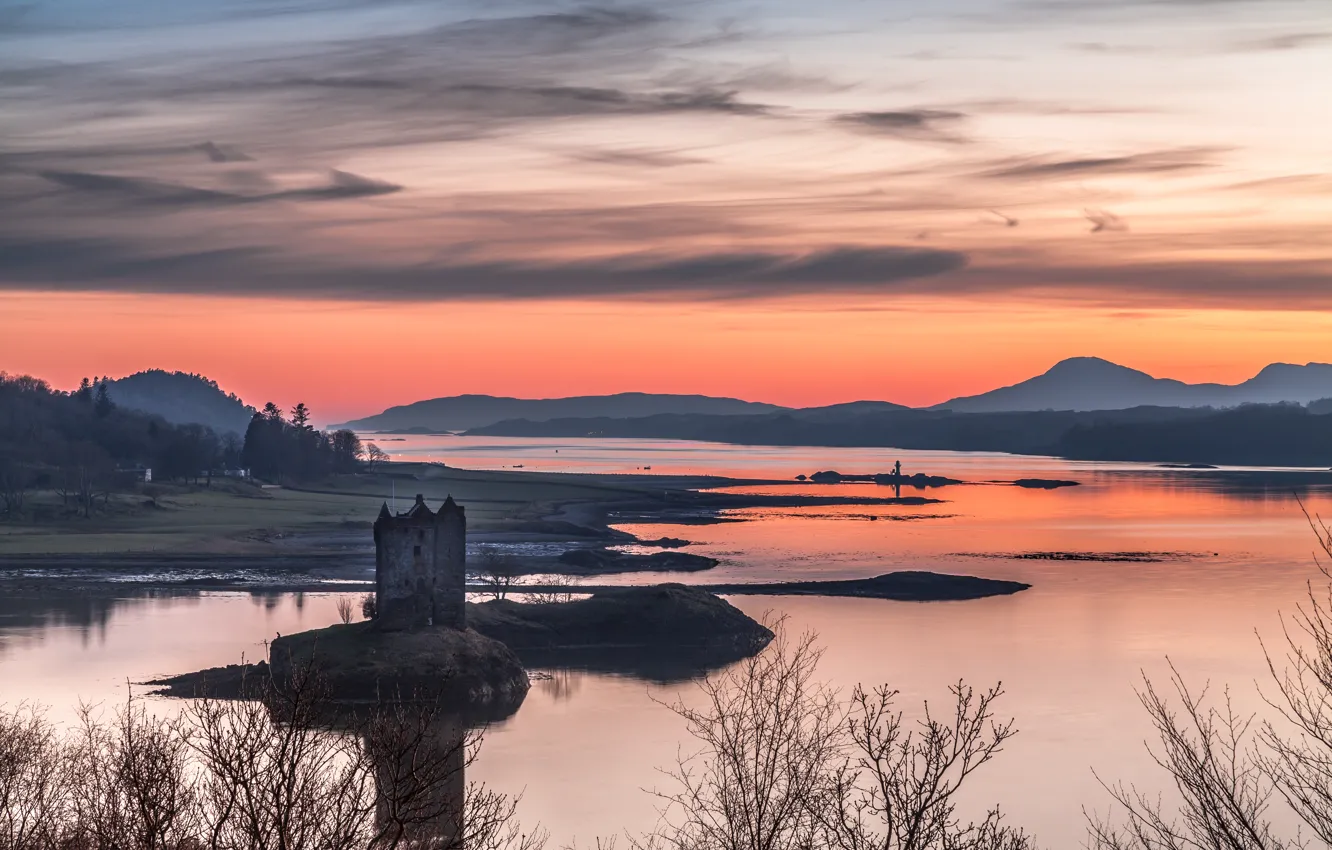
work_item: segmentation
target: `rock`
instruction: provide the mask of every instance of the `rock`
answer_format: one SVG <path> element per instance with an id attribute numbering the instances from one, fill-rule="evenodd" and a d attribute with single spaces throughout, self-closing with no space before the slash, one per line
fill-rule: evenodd
<path id="1" fill-rule="evenodd" d="M 932 476 L 920 473 L 908 476 L 900 476 L 890 473 L 881 473 L 873 476 L 874 484 L 890 486 L 907 486 L 917 489 L 962 484 L 963 481 L 942 476 Z"/>
<path id="2" fill-rule="evenodd" d="M 469 606 L 469 619 L 478 631 L 511 646 L 524 661 L 532 665 L 594 670 L 639 676 L 662 681 L 677 681 L 756 654 L 773 638 L 772 632 L 724 600 L 704 590 L 677 584 L 602 589 L 589 598 L 564 603 L 526 604 L 501 599 Z"/>
<path id="3" fill-rule="evenodd" d="M 670 549 L 681 548 L 692 544 L 690 541 L 678 538 L 662 537 L 655 540 L 639 540 L 636 545 L 657 547 L 665 549 Z"/>
<path id="4" fill-rule="evenodd" d="M 469 616 L 476 631 L 514 648 L 610 646 L 669 647 L 739 647 L 748 651 L 763 648 L 772 637 L 771 631 L 711 592 L 680 584 L 664 584 L 652 586 L 603 589 L 588 598 L 563 603 L 527 604 L 504 599 L 469 605 Z"/>
<path id="5" fill-rule="evenodd" d="M 1073 486 L 1080 486 L 1080 482 L 1065 480 L 1039 479 L 1035 478 L 1029 478 L 1025 479 L 1019 479 L 1012 482 L 1013 486 L 1032 489 L 1054 489 Z"/>
<path id="6" fill-rule="evenodd" d="M 906 601 L 960 601 L 1012 594 L 1031 588 L 1027 583 L 962 575 L 941 574 L 924 571 L 899 571 L 864 579 L 718 585 L 707 585 L 707 589 L 715 593 L 737 595 L 800 595 L 834 597 L 851 597 Z"/>
<path id="7" fill-rule="evenodd" d="M 604 549 L 574 549 L 563 552 L 558 558 L 559 563 L 573 569 L 562 570 L 565 575 L 604 575 L 634 572 L 694 572 L 710 569 L 720 563 L 715 559 L 687 553 L 668 551 L 643 555 L 626 553 Z"/>
<path id="8" fill-rule="evenodd" d="M 809 480 L 815 483 L 833 484 L 840 483 L 872 483 L 889 486 L 907 486 L 919 489 L 930 487 L 939 487 L 964 483 L 963 481 L 942 476 L 932 476 L 921 473 L 910 475 L 899 475 L 895 473 L 860 474 L 844 474 L 834 471 L 821 471 L 809 476 Z"/>
<path id="9" fill-rule="evenodd" d="M 369 621 L 280 636 L 270 644 L 270 666 L 277 679 L 288 677 L 293 666 L 307 663 L 312 658 L 335 700 L 353 702 L 403 698 L 438 701 L 443 707 L 481 711 L 501 717 L 520 706 L 530 684 L 521 662 L 507 646 L 476 631 L 437 627 L 403 631 L 382 631 Z"/>

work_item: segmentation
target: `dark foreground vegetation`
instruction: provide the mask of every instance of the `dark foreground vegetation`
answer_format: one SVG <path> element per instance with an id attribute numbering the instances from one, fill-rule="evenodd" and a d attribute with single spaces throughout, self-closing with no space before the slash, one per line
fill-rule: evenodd
<path id="1" fill-rule="evenodd" d="M 108 382 L 87 380 L 72 393 L 55 390 L 37 378 L 0 374 L 0 520 L 86 517 L 109 510 L 115 494 L 136 494 L 152 499 L 154 483 L 183 482 L 210 485 L 216 477 L 246 478 L 251 476 L 270 481 L 304 481 L 332 474 L 353 472 L 386 458 L 374 445 L 365 447 L 351 431 L 322 432 L 310 425 L 308 408 L 298 404 L 289 420 L 273 403 L 253 416 L 243 438 L 232 432 L 220 434 L 200 424 L 174 424 L 161 416 L 118 405 Z"/>
<path id="2" fill-rule="evenodd" d="M 797 413 L 722 416 L 669 414 L 629 419 L 558 419 L 546 421 L 510 420 L 467 432 L 493 436 L 672 438 L 755 445 L 797 445 L 1006 452 L 1061 456 L 1073 459 L 1332 467 L 1332 417 L 1323 405 L 1248 405 L 1232 409 L 1143 407 L 1102 411 L 1043 411 L 996 413 L 956 413 L 944 410 L 851 410 L 836 415 L 804 416 Z"/>
<path id="3" fill-rule="evenodd" d="M 176 717 L 156 717 L 134 699 L 107 719 L 86 708 L 74 729 L 55 727 L 39 710 L 23 706 L 0 711 L 0 850 L 332 850 L 336 848 L 473 848 L 477 850 L 536 850 L 543 838 L 519 832 L 513 817 L 517 800 L 465 781 L 465 768 L 478 752 L 480 733 L 466 730 L 429 704 L 397 701 L 348 713 L 329 702 L 321 678 L 309 669 L 280 687 L 267 679 L 251 682 L 247 700 L 196 699 Z"/>
<path id="4" fill-rule="evenodd" d="M 99 507 L 108 505 L 111 493 L 132 490 L 143 481 L 143 470 L 151 468 L 159 480 L 198 480 L 220 470 L 239 467 L 243 447 L 238 437 L 220 438 L 212 430 L 200 425 L 172 425 L 162 418 L 119 407 L 111 399 L 105 383 L 86 383 L 73 393 L 58 392 L 41 380 L 25 376 L 13 377 L 0 373 L 0 519 L 28 516 L 35 508 L 28 499 L 35 490 L 53 491 L 58 497 L 57 511 L 89 516 Z"/>

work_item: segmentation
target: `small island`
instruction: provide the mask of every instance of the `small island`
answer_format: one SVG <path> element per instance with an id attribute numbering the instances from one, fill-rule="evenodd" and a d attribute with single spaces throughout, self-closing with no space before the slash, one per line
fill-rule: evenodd
<path id="1" fill-rule="evenodd" d="M 719 563 L 717 559 L 683 552 L 664 551 L 647 554 L 631 554 L 612 549 L 577 548 L 565 551 L 557 557 L 563 575 L 589 576 L 619 574 L 634 572 L 693 572 L 711 569 Z"/>

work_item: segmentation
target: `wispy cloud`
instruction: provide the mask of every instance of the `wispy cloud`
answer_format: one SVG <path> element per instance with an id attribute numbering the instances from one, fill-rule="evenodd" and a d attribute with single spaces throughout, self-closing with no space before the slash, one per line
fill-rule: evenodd
<path id="1" fill-rule="evenodd" d="M 967 116 L 961 112 L 938 109 L 910 109 L 908 110 L 860 112 L 841 114 L 835 119 L 838 123 L 868 132 L 909 140 L 954 143 L 966 141 L 965 137 L 959 133 L 959 127 Z"/>
<path id="2" fill-rule="evenodd" d="M 632 255 L 577 262 L 488 262 L 393 265 L 332 266 L 318 259 L 288 256 L 258 248 L 152 253 L 133 243 L 101 239 L 0 242 L 0 263 L 9 270 L 8 287 L 20 289 L 39 281 L 59 291 L 164 292 L 234 296 L 254 295 L 392 301 L 493 300 L 497 298 L 596 298 L 651 297 L 681 294 L 702 298 L 767 298 L 806 293 L 813 287 L 829 292 L 888 292 L 908 282 L 953 272 L 966 266 L 967 255 L 954 251 L 897 247 L 846 247 L 801 254 L 769 252 L 673 255 Z"/>
<path id="3" fill-rule="evenodd" d="M 41 171 L 39 176 L 62 187 L 79 192 L 113 196 L 122 201 L 154 205 L 230 205 L 260 203 L 275 201 L 330 200 L 365 197 L 388 194 L 398 191 L 403 187 L 348 172 L 333 170 L 326 184 L 253 194 L 244 194 L 199 188 L 142 178 L 71 171 Z"/>
<path id="4" fill-rule="evenodd" d="M 1325 44 L 1332 41 L 1332 31 L 1311 31 L 1307 32 L 1284 33 L 1276 35 L 1234 42 L 1230 46 L 1232 50 L 1243 52 L 1287 51 Z"/>
<path id="5" fill-rule="evenodd" d="M 1007 161 L 983 172 L 981 176 L 1000 179 L 1059 179 L 1111 174 L 1149 174 L 1195 170 L 1214 166 L 1217 149 L 1194 148 L 1190 149 L 1111 156 L 1101 156 L 1026 158 Z"/>

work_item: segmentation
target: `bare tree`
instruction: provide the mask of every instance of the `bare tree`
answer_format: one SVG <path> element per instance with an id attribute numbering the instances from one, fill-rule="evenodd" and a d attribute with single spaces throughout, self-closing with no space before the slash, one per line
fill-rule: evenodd
<path id="1" fill-rule="evenodd" d="M 21 705 L 11 711 L 0 710 L 0 850 L 51 846 L 59 834 L 70 789 L 66 780 L 64 745 L 42 713 L 30 705 Z"/>
<path id="2" fill-rule="evenodd" d="M 374 471 L 376 467 L 390 461 L 390 456 L 377 445 L 373 443 L 370 443 L 365 446 L 366 466 L 368 471 Z"/>
<path id="3" fill-rule="evenodd" d="M 0 516 L 17 517 L 23 513 L 27 495 L 36 477 L 28 464 L 17 458 L 10 456 L 0 456 Z"/>
<path id="4" fill-rule="evenodd" d="M 344 594 L 339 596 L 335 603 L 336 611 L 342 624 L 346 625 L 351 623 L 354 610 L 354 604 L 350 596 Z"/>
<path id="5" fill-rule="evenodd" d="M 936 848 L 970 848 L 992 850 L 1027 848 L 1032 843 L 1024 833 L 1003 824 L 998 808 L 992 808 L 980 822 L 963 822 L 957 813 L 957 796 L 967 778 L 1002 751 L 1004 743 L 1016 733 L 1012 720 L 998 721 L 993 714 L 993 703 L 1004 693 L 999 685 L 980 693 L 961 682 L 951 687 L 951 714 L 940 720 L 925 702 L 923 718 L 911 725 L 893 705 L 898 692 L 882 686 L 869 691 L 858 687 L 853 694 L 847 728 L 852 757 L 837 769 L 815 809 L 834 846 L 843 850 L 932 850 Z"/>
<path id="6" fill-rule="evenodd" d="M 825 780 L 842 762 L 844 710 L 835 691 L 814 679 L 821 651 L 810 633 L 792 641 L 780 620 L 775 625 L 775 639 L 766 651 L 700 683 L 703 705 L 697 709 L 681 701 L 669 704 L 702 748 L 681 756 L 667 773 L 676 789 L 657 793 L 664 803 L 661 827 L 647 841 L 656 846 L 694 850 L 791 850 L 820 847 L 821 825 L 811 806 Z"/>
<path id="7" fill-rule="evenodd" d="M 398 700 L 357 713 L 344 712 L 328 701 L 323 683 L 312 665 L 299 668 L 281 682 L 262 675 L 241 685 L 242 700 L 198 698 L 176 720 L 153 717 L 133 699 L 108 722 L 86 709 L 76 732 L 62 735 L 40 713 L 24 708 L 0 712 L 0 850 L 188 850 L 407 850 L 540 850 L 546 838 L 543 832 L 524 833 L 515 822 L 518 799 L 464 781 L 464 767 L 475 757 L 482 735 L 420 700 Z"/>
<path id="8" fill-rule="evenodd" d="M 557 604 L 572 601 L 574 595 L 578 590 L 578 581 L 574 577 L 563 575 L 550 575 L 543 578 L 541 584 L 544 589 L 537 591 L 528 591 L 527 600 L 534 604 Z"/>
<path id="9" fill-rule="evenodd" d="M 78 734 L 67 753 L 75 790 L 69 796 L 69 809 L 77 826 L 65 832 L 67 844 L 72 830 L 75 846 L 141 848 L 145 850 L 174 850 L 199 834 L 203 815 L 195 783 L 189 772 L 190 732 L 180 719 L 161 719 L 148 715 L 142 704 L 130 699 L 109 724 L 99 721 L 88 706 L 83 706 Z"/>
<path id="10" fill-rule="evenodd" d="M 1332 578 L 1326 563 L 1315 555 L 1325 586 L 1318 592 L 1310 582 L 1307 601 L 1287 622 L 1283 630 L 1287 648 L 1284 667 L 1263 647 L 1275 690 L 1263 698 L 1273 715 L 1265 719 L 1234 711 L 1228 688 L 1214 705 L 1205 687 L 1195 693 L 1171 665 L 1172 695 L 1163 695 L 1146 679 L 1139 696 L 1152 721 L 1160 742 L 1152 757 L 1170 776 L 1181 800 L 1172 811 L 1158 798 L 1121 784 L 1106 785 L 1122 813 L 1119 825 L 1103 817 L 1089 816 L 1091 845 L 1096 850 L 1172 850 L 1188 848 L 1215 850 L 1283 850 L 1307 846 L 1304 837 L 1279 835 L 1272 826 L 1271 808 L 1283 804 L 1325 847 L 1332 843 Z M 1308 517 L 1323 554 L 1332 559 L 1332 531 L 1321 520 Z"/>
<path id="11" fill-rule="evenodd" d="M 504 599 L 521 581 L 524 575 L 520 564 L 513 556 L 503 553 L 493 546 L 481 546 L 479 552 L 475 575 L 477 579 L 495 599 Z"/>
<path id="12" fill-rule="evenodd" d="M 1012 721 L 996 721 L 992 707 L 1003 691 L 998 687 L 979 693 L 962 683 L 952 688 L 953 704 L 950 715 L 936 718 L 926 703 L 923 720 L 909 725 L 893 706 L 897 692 L 886 687 L 854 690 L 849 703 L 815 677 L 821 653 L 812 634 L 791 641 L 781 620 L 774 625 L 775 639 L 765 652 L 701 683 L 702 707 L 679 702 L 670 705 L 702 747 L 678 758 L 676 766 L 666 772 L 676 788 L 658 795 L 664 802 L 662 827 L 639 843 L 642 847 L 703 850 L 1028 850 L 1030 838 L 1004 825 L 994 808 L 979 823 L 965 822 L 957 815 L 957 795 L 971 775 L 998 754 L 1015 732 Z"/>

